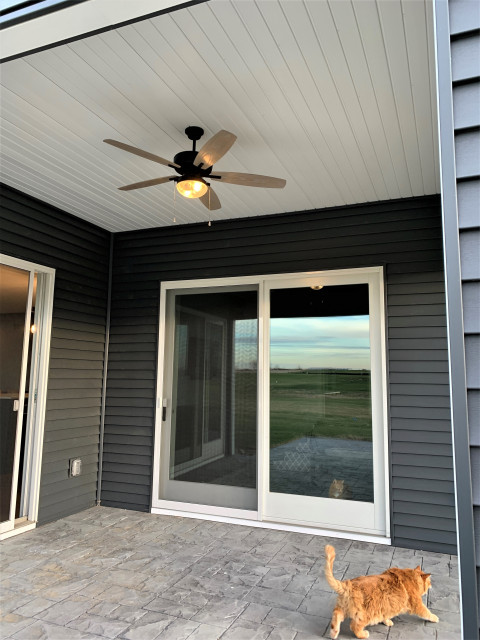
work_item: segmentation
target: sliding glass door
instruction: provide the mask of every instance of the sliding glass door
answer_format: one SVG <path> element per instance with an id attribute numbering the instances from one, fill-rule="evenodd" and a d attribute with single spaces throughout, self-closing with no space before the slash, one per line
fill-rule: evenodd
<path id="1" fill-rule="evenodd" d="M 221 514 L 241 516 L 262 520 L 384 535 L 387 530 L 385 452 L 385 389 L 382 306 L 382 274 L 380 268 L 340 272 L 252 278 L 230 280 L 227 287 L 218 286 L 218 281 L 200 281 L 198 287 L 166 285 L 163 293 L 166 308 L 163 337 L 165 345 L 160 461 L 157 470 L 159 493 L 154 506 Z"/>
<path id="2" fill-rule="evenodd" d="M 375 508 L 375 473 L 381 491 L 383 452 L 373 444 L 382 439 L 383 423 L 377 414 L 373 402 L 381 402 L 381 390 L 372 388 L 372 365 L 381 355 L 378 327 L 378 298 L 375 287 L 364 278 L 349 275 L 339 279 L 326 276 L 321 278 L 267 283 L 269 378 L 268 420 L 269 424 L 268 453 L 265 466 L 268 470 L 264 518 L 287 521 L 293 524 L 318 524 L 374 532 L 385 527 Z"/>

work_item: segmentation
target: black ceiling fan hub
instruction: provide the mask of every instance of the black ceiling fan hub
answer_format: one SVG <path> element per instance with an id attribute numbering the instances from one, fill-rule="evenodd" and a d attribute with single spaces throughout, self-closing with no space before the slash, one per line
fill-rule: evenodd
<path id="1" fill-rule="evenodd" d="M 182 151 L 176 154 L 173 159 L 175 164 L 179 165 L 179 168 L 175 168 L 175 171 L 181 175 L 188 175 L 188 177 L 199 177 L 203 178 L 209 175 L 212 170 L 211 166 L 205 169 L 197 166 L 193 164 L 197 154 L 195 150 L 191 151 Z"/>

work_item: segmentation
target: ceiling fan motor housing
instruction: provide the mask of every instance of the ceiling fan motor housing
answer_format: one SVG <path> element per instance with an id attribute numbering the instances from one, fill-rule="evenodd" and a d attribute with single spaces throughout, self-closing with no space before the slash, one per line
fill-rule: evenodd
<path id="1" fill-rule="evenodd" d="M 194 165 L 194 161 L 197 155 L 197 151 L 191 150 L 193 151 L 181 151 L 174 156 L 174 163 L 180 166 L 174 170 L 184 178 L 190 179 L 193 178 L 204 178 L 210 175 L 212 171 L 212 166 L 204 169 L 204 168 Z"/>

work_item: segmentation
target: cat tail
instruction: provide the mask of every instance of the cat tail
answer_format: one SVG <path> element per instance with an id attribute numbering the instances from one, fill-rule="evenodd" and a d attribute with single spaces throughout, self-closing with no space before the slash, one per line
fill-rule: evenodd
<path id="1" fill-rule="evenodd" d="M 335 557 L 335 549 L 330 544 L 325 547 L 326 562 L 325 567 L 325 574 L 327 581 L 329 585 L 334 591 L 340 595 L 344 594 L 346 590 L 343 582 L 336 579 L 333 574 L 333 564 Z"/>

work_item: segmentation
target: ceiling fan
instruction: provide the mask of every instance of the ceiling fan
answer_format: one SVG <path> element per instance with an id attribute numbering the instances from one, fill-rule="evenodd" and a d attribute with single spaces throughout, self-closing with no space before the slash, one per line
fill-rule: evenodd
<path id="1" fill-rule="evenodd" d="M 186 136 L 194 143 L 191 151 L 182 151 L 176 154 L 172 162 L 154 154 L 112 139 L 105 139 L 104 142 L 134 154 L 172 168 L 179 174 L 144 181 L 120 187 L 118 189 L 126 191 L 157 185 L 171 181 L 176 182 L 176 187 L 179 193 L 188 198 L 199 198 L 203 205 L 210 210 L 215 210 L 221 207 L 218 197 L 206 179 L 244 186 L 270 188 L 283 188 L 287 182 L 283 179 L 254 174 L 233 172 L 213 172 L 213 166 L 231 147 L 237 139 L 235 135 L 225 130 L 221 130 L 210 138 L 197 153 L 196 148 L 196 142 L 204 135 L 204 130 L 197 126 L 190 126 L 185 129 Z"/>

